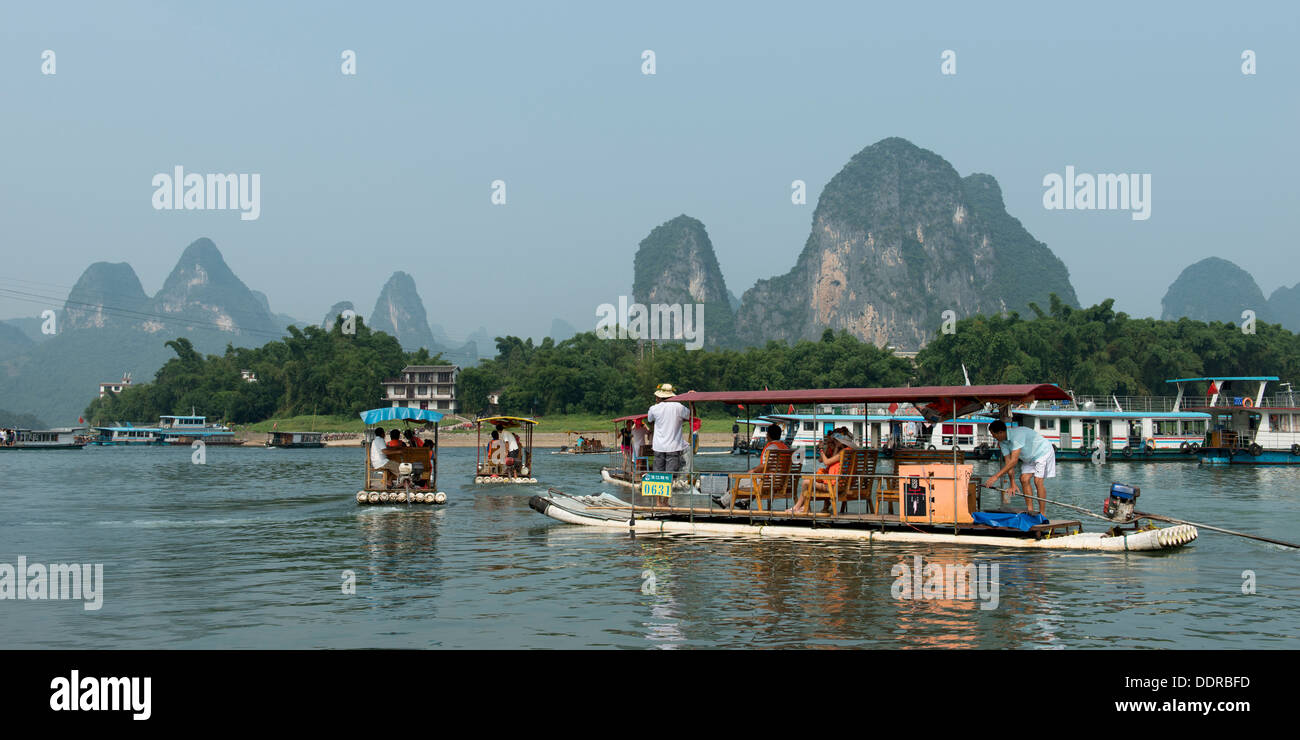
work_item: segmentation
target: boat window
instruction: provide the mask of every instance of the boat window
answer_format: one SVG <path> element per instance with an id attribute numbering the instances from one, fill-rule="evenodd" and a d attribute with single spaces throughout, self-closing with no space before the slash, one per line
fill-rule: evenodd
<path id="1" fill-rule="evenodd" d="M 814 431 L 814 426 L 813 422 L 809 421 L 803 422 L 803 427 L 804 431 Z"/>
<path id="2" fill-rule="evenodd" d="M 1056 430 L 1056 418 L 1044 417 L 1039 417 L 1039 429 L 1050 430 Z"/>

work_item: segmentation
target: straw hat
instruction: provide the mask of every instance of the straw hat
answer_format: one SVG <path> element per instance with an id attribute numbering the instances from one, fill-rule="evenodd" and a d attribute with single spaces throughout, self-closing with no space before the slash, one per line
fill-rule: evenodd
<path id="1" fill-rule="evenodd" d="M 658 386 L 654 392 L 655 397 L 665 399 L 677 395 L 677 393 L 671 384 L 666 383 Z"/>

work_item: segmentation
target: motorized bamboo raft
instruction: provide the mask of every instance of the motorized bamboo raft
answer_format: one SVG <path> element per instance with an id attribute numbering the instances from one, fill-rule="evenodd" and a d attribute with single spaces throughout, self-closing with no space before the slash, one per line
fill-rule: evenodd
<path id="1" fill-rule="evenodd" d="M 438 431 L 443 414 L 433 410 L 398 407 L 387 407 L 361 412 L 360 416 L 368 428 L 363 443 L 364 459 L 363 489 L 356 493 L 356 503 L 364 505 L 405 504 L 444 504 L 448 500 L 445 493 L 437 489 Z M 370 454 L 375 428 L 378 424 L 400 420 L 407 429 L 416 424 L 432 431 L 432 437 L 415 436 L 422 446 L 383 447 L 382 453 L 391 468 L 376 468 Z"/>
<path id="2" fill-rule="evenodd" d="M 476 419 L 477 431 L 475 484 L 534 484 L 538 482 L 533 470 L 533 429 L 539 422 L 531 418 L 507 416 L 493 416 Z M 499 439 L 493 439 L 490 444 L 484 442 L 483 426 L 489 427 L 489 438 L 495 433 Z M 523 433 L 522 439 L 516 430 Z"/>
<path id="3" fill-rule="evenodd" d="M 1159 517 L 1134 510 L 1139 489 L 1114 484 L 1102 515 L 1078 510 L 1107 524 L 1103 532 L 1085 532 L 1081 520 L 1025 517 L 1006 510 L 1005 494 L 993 510 L 981 507 L 981 487 L 959 451 L 920 450 L 892 458 L 893 472 L 878 472 L 879 450 L 849 445 L 842 455 L 838 474 L 792 471 L 790 449 L 770 450 L 762 473 L 725 473 L 697 470 L 691 456 L 685 472 L 640 474 L 640 484 L 625 500 L 611 495 L 577 496 L 553 489 L 530 500 L 532 509 L 566 523 L 647 532 L 681 532 L 897 542 L 926 542 L 1003 547 L 1139 552 L 1177 549 L 1198 538 L 1197 527 L 1183 523 L 1161 528 L 1154 523 Z M 1011 406 L 1039 400 L 1065 400 L 1070 396 L 1054 384 L 729 392 L 688 392 L 671 399 L 688 405 L 694 418 L 698 403 L 744 404 L 746 408 L 792 404 L 861 404 L 865 415 L 868 404 L 913 403 L 928 417 L 948 419 L 995 407 L 1007 419 Z"/>

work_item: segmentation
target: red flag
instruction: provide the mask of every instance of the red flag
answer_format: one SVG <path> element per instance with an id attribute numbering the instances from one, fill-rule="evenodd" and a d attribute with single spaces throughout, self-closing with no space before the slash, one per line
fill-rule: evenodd
<path id="1" fill-rule="evenodd" d="M 692 419 L 691 427 L 693 432 L 699 431 L 701 427 L 701 421 L 699 417 L 696 417 Z"/>
<path id="2" fill-rule="evenodd" d="M 1217 384 L 1212 380 L 1207 390 L 1207 395 L 1213 395 L 1218 393 L 1218 389 Z"/>
<path id="3" fill-rule="evenodd" d="M 788 413 L 793 414 L 794 412 L 794 408 L 793 403 L 789 405 Z"/>
<path id="4" fill-rule="evenodd" d="M 742 404 L 737 404 L 738 408 L 743 410 L 746 407 Z"/>
<path id="5" fill-rule="evenodd" d="M 80 423 L 84 423 L 84 418 L 80 417 L 79 416 L 78 422 Z"/>
<path id="6" fill-rule="evenodd" d="M 899 407 L 897 403 L 891 403 L 888 409 L 891 414 L 895 413 Z"/>

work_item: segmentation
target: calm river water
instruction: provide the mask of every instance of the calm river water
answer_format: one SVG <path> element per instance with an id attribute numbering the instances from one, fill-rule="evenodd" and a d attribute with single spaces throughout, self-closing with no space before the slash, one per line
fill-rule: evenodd
<path id="1" fill-rule="evenodd" d="M 103 608 L 88 612 L 79 601 L 0 601 L 0 647 L 97 648 L 579 648 L 821 647 L 1132 648 L 1300 648 L 1300 557 L 1296 551 L 1204 531 L 1193 545 L 1168 554 L 1100 554 L 924 546 L 639 535 L 560 524 L 529 509 L 527 499 L 550 485 L 571 492 L 598 493 L 601 456 L 560 456 L 537 451 L 538 486 L 473 486 L 473 449 L 444 449 L 439 484 L 451 500 L 442 507 L 359 507 L 354 501 L 363 462 L 360 447 L 315 450 L 209 449 L 205 466 L 192 464 L 189 449 L 160 448 L 0 453 L 0 563 L 103 563 Z M 1300 539 L 1300 469 L 1206 469 L 1194 463 L 1112 464 L 1061 463 L 1047 496 L 1097 510 L 1113 479 L 1142 486 L 1141 509 L 1292 541 Z M 925 564 L 998 566 L 997 604 L 981 598 L 894 599 L 892 568 L 921 555 Z M 744 458 L 700 457 L 700 468 L 739 469 Z M 355 595 L 342 593 L 344 571 L 355 574 Z M 1253 571 L 1255 594 L 1243 594 L 1244 571 Z M 645 570 L 654 573 L 654 593 L 642 593 Z"/>

